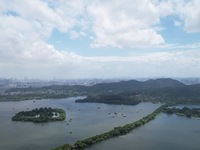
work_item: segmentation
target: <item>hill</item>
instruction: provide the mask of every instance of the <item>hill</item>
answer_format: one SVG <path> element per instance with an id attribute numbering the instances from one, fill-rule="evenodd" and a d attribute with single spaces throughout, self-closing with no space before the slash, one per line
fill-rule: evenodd
<path id="1" fill-rule="evenodd" d="M 160 78 L 158 79 L 153 80 L 149 80 L 145 82 L 144 81 L 145 87 L 146 88 L 159 88 L 174 87 L 183 87 L 186 85 L 176 80 L 168 78 Z"/>
<path id="2" fill-rule="evenodd" d="M 79 96 L 83 95 L 88 97 L 86 99 L 77 101 L 78 102 L 93 102 L 113 104 L 136 104 L 141 101 L 162 102 L 170 102 L 174 101 L 185 102 L 199 102 L 200 96 L 200 85 L 186 85 L 176 80 L 168 78 L 159 78 L 161 79 L 150 80 L 142 82 L 134 80 L 124 81 L 109 83 L 102 83 L 91 86 L 82 86 L 78 85 L 74 86 L 62 85 L 55 85 L 37 88 L 16 88 L 10 89 L 6 91 L 6 95 L 0 95 L 0 101 L 15 100 L 37 99 L 48 98 L 63 98 L 73 96 Z"/>
<path id="3" fill-rule="evenodd" d="M 6 93 L 15 93 L 19 92 L 26 93 L 35 93 L 33 92 L 40 93 L 48 92 L 52 93 L 55 92 L 55 93 L 67 92 L 71 91 L 72 92 L 81 92 L 98 93 L 102 93 L 110 91 L 116 92 L 129 91 L 133 91 L 145 89 L 154 88 L 173 87 L 180 87 L 185 86 L 184 84 L 176 80 L 171 79 L 167 78 L 162 78 L 160 79 L 150 80 L 143 82 L 138 81 L 134 80 L 124 81 L 109 83 L 101 83 L 91 86 L 73 85 L 75 86 L 63 85 L 54 85 L 41 87 L 37 88 L 38 87 L 20 88 L 12 88 L 7 90 Z"/>
<path id="4" fill-rule="evenodd" d="M 135 91 L 147 89 L 163 88 L 170 87 L 183 87 L 186 85 L 176 80 L 168 78 L 159 78 L 161 79 L 149 80 L 144 82 L 136 81 L 137 80 L 122 81 L 114 83 L 102 83 L 94 85 L 95 86 L 88 87 L 88 92 L 97 93 L 102 92 L 100 93 L 112 92 L 117 93 L 115 92 Z"/>

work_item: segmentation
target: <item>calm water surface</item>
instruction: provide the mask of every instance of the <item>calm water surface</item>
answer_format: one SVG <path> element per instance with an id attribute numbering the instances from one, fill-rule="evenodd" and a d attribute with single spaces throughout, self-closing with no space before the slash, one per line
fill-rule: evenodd
<path id="1" fill-rule="evenodd" d="M 86 149 L 88 150 L 102 150 L 106 149 L 113 150 L 200 150 L 200 120 L 198 119 L 192 119 L 175 115 L 160 114 L 156 119 L 124 136 L 122 136 L 105 141 L 97 144 L 89 148 Z"/>
<path id="2" fill-rule="evenodd" d="M 46 100 L 38 100 L 34 102 L 33 100 L 24 101 L 16 102 L 0 102 L 0 150 L 47 150 L 67 143 L 72 144 L 76 141 L 84 139 L 88 137 L 108 131 L 112 129 L 116 126 L 127 124 L 137 120 L 148 114 L 160 106 L 160 104 L 145 103 L 141 103 L 134 106 L 114 105 L 83 103 L 75 103 L 75 100 L 82 97 L 75 97 L 71 98 L 62 99 Z M 20 111 L 24 111 L 34 109 L 34 108 L 44 107 L 61 108 L 65 110 L 67 115 L 66 120 L 61 122 L 39 123 L 38 124 L 29 122 L 12 122 L 11 119 L 14 114 Z M 119 138 L 125 138 L 130 139 L 130 138 L 125 136 Z M 70 122 L 70 118 L 72 121 Z"/>

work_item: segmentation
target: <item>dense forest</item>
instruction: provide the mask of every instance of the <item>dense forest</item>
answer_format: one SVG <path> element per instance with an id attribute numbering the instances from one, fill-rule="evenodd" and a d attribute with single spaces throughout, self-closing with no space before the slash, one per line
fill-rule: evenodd
<path id="1" fill-rule="evenodd" d="M 174 107 L 172 108 L 168 107 L 164 109 L 163 112 L 169 114 L 175 114 L 188 117 L 190 118 L 191 117 L 200 118 L 200 108 L 191 108 L 191 109 L 186 107 L 182 108 L 183 109 Z"/>
<path id="2" fill-rule="evenodd" d="M 82 100 L 83 99 L 77 100 L 76 101 L 76 102 L 83 103 L 87 102 L 94 103 L 94 102 L 97 103 L 115 104 L 131 105 L 135 105 L 140 103 L 142 101 L 140 100 L 135 96 L 133 95 L 129 95 L 122 93 L 118 94 L 107 94 L 95 95 L 89 96 L 86 98 Z"/>
<path id="3" fill-rule="evenodd" d="M 6 91 L 4 95 L 0 95 L 0 101 L 14 101 L 32 99 L 57 98 L 64 98 L 74 96 L 87 96 L 87 98 L 82 101 L 80 100 L 76 102 L 93 102 L 113 104 L 135 104 L 140 101 L 163 102 L 168 102 L 191 103 L 200 103 L 200 84 L 192 85 L 185 85 L 179 81 L 167 78 L 163 78 L 161 79 L 150 80 L 142 82 L 134 80 L 117 82 L 111 83 L 102 83 L 91 86 L 83 86 L 77 85 L 73 86 L 63 85 L 55 85 L 37 88 L 31 88 L 33 87 L 25 88 L 13 88 Z"/>
<path id="4" fill-rule="evenodd" d="M 29 100 L 33 100 L 48 99 L 57 99 L 71 97 L 75 96 L 79 96 L 79 94 L 73 93 L 61 93 L 63 94 L 59 93 L 22 93 L 24 94 L 20 93 L 16 93 L 18 94 L 12 94 L 0 95 L 0 102 L 3 101 L 14 101 Z"/>
<path id="5" fill-rule="evenodd" d="M 45 122 L 56 121 L 60 121 L 65 120 L 66 116 L 66 114 L 64 110 L 60 109 L 52 109 L 50 106 L 49 108 L 43 107 L 45 108 L 41 107 L 43 108 L 37 108 L 30 111 L 23 111 L 19 112 L 14 116 L 12 117 L 12 121 L 27 121 L 37 123 Z"/>
<path id="6" fill-rule="evenodd" d="M 89 93 L 88 92 L 88 97 L 82 100 L 78 100 L 77 102 L 90 102 L 105 103 L 109 103 L 109 98 L 113 96 L 113 101 L 116 100 L 113 104 L 126 104 L 130 103 L 131 100 L 139 102 L 139 101 L 148 102 L 154 102 L 173 103 L 171 102 L 178 103 L 200 103 L 200 84 L 192 85 L 185 85 L 177 81 L 169 79 L 158 79 L 156 80 L 151 80 L 144 82 L 143 81 L 144 86 L 138 86 L 138 84 L 135 86 L 139 88 L 130 88 L 133 86 L 130 84 L 133 81 L 130 81 L 130 83 L 127 81 L 127 85 L 126 90 L 116 91 L 115 86 L 112 90 L 111 87 L 107 92 Z M 122 97 L 124 96 L 123 100 L 115 99 L 115 97 Z M 127 87 L 131 87 L 127 89 Z M 169 82 L 168 84 L 166 83 Z"/>

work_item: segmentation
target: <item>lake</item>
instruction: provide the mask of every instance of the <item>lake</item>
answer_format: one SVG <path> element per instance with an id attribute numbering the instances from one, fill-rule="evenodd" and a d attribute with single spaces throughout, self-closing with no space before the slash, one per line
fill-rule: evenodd
<path id="1" fill-rule="evenodd" d="M 139 128 L 134 130 L 128 134 L 123 136 L 118 137 L 107 140 L 92 146 L 86 149 L 89 150 L 102 150 L 106 149 L 113 150 L 166 150 L 178 150 L 182 149 L 187 150 L 198 150 L 200 149 L 200 145 L 199 141 L 200 137 L 200 120 L 198 119 L 194 119 L 185 117 L 181 117 L 176 115 L 169 115 L 162 113 L 159 115 L 152 121 Z"/>
<path id="2" fill-rule="evenodd" d="M 54 147 L 60 146 L 67 143 L 72 144 L 76 141 L 84 139 L 110 130 L 117 126 L 118 126 L 133 122 L 147 115 L 160 106 L 160 104 L 145 103 L 141 103 L 137 105 L 133 106 L 117 105 L 112 105 L 92 103 L 75 103 L 75 99 L 76 100 L 84 97 L 74 97 L 70 98 L 60 99 L 32 100 L 23 101 L 15 102 L 0 102 L 0 150 L 48 150 Z M 66 120 L 59 122 L 42 123 L 22 122 L 12 122 L 11 119 L 17 112 L 21 111 L 25 111 L 42 107 L 63 108 L 66 112 Z M 98 144 L 94 146 L 98 147 Z"/>

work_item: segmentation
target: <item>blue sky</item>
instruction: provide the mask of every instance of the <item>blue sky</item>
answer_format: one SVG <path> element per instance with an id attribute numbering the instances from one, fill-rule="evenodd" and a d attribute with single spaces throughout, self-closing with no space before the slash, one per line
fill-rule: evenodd
<path id="1" fill-rule="evenodd" d="M 90 43 L 93 41 L 87 37 L 83 38 L 77 38 L 75 39 L 71 38 L 70 33 L 67 32 L 63 33 L 56 29 L 54 29 L 51 34 L 51 36 L 47 39 L 47 43 L 52 45 L 58 50 L 64 50 L 77 53 L 77 54 L 85 56 L 126 56 L 133 52 L 138 53 L 143 53 L 149 51 L 153 51 L 154 49 L 157 51 L 163 51 L 163 50 L 167 51 L 167 49 L 163 48 L 150 47 L 149 49 L 148 47 L 142 48 L 133 48 L 124 46 L 123 48 L 110 47 L 106 47 L 94 48 L 90 47 Z M 199 43 L 200 41 L 200 36 L 199 32 L 191 33 L 187 33 L 184 29 L 183 25 L 177 26 L 175 26 L 175 19 L 179 19 L 175 16 L 171 15 L 169 16 L 161 19 L 160 22 L 160 26 L 164 28 L 163 30 L 158 33 L 162 35 L 167 45 L 168 44 L 174 44 L 181 45 Z M 76 31 L 81 30 L 79 29 L 75 29 Z M 183 50 L 185 50 L 184 47 Z"/>
<path id="2" fill-rule="evenodd" d="M 179 0 L 175 1 L 171 0 L 112 0 L 108 1 L 104 0 L 77 0 L 73 1 L 67 0 L 29 0 L 25 1 L 21 0 L 0 0 L 0 7 L 0 77 L 10 77 L 21 78 L 26 77 L 30 78 L 53 79 L 54 77 L 62 79 L 81 78 L 130 78 L 153 77 L 200 77 L 200 11 L 198 7 L 200 4 L 200 0 Z"/>

